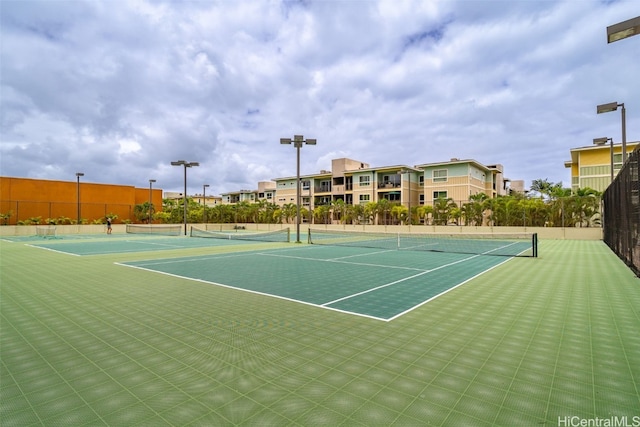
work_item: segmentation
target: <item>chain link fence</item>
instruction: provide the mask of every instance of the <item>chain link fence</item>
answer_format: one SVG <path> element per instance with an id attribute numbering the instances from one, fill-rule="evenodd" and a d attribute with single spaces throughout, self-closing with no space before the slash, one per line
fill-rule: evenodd
<path id="1" fill-rule="evenodd" d="M 640 166 L 640 150 L 636 149 L 630 156 L 612 183 L 605 191 L 603 196 L 604 216 L 604 242 L 633 270 L 636 275 L 640 277 L 640 202 L 639 198 L 640 184 L 639 172 Z"/>

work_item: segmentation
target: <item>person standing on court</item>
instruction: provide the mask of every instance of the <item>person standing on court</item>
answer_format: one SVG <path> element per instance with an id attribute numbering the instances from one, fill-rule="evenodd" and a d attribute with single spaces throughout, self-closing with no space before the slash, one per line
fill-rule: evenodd
<path id="1" fill-rule="evenodd" d="M 112 232 L 112 227 L 111 218 L 108 217 L 106 218 L 107 222 L 107 234 L 111 234 Z"/>

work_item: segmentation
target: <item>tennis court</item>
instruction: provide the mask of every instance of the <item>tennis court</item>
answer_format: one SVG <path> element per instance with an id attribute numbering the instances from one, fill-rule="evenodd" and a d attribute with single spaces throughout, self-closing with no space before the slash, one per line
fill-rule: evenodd
<path id="1" fill-rule="evenodd" d="M 123 265 L 219 285 L 299 302 L 319 307 L 385 320 L 391 320 L 458 286 L 507 260 L 501 257 L 450 253 L 426 254 L 422 252 L 372 249 L 353 247 L 305 246 L 272 250 L 129 262 L 121 263 Z"/>
<path id="2" fill-rule="evenodd" d="M 400 251 L 286 243 L 220 244 L 171 250 L 106 253 L 100 256 L 75 256 L 34 247 L 31 242 L 0 241 L 0 422 L 1 426 L 135 426 L 285 426 L 426 426 L 540 426 L 597 419 L 632 425 L 640 416 L 640 286 L 637 278 L 602 241 L 541 240 L 539 258 Z M 386 296 L 393 304 L 406 298 L 416 305 L 395 319 L 392 310 L 355 315 L 351 307 L 321 308 L 332 301 L 358 293 L 340 288 L 347 281 L 375 296 L 367 282 L 386 284 L 402 279 L 407 285 Z M 421 305 L 429 296 L 412 294 L 420 279 L 425 284 L 439 272 L 455 288 Z M 476 263 L 481 274 L 454 280 L 449 278 Z M 257 287 L 261 279 L 272 287 L 264 294 Z M 457 259 L 465 268 L 441 267 Z M 211 285 L 212 278 L 228 286 Z"/>
<path id="3" fill-rule="evenodd" d="M 250 233 L 241 232 L 225 233 L 199 233 L 196 238 L 187 237 L 179 235 L 175 236 L 169 236 L 151 233 L 110 235 L 98 237 L 66 235 L 51 239 L 45 239 L 35 236 L 24 236 L 7 240 L 17 242 L 26 242 L 35 247 L 65 254 L 81 256 L 131 253 L 140 252 L 163 251 L 221 246 L 233 246 L 264 242 L 287 242 L 289 238 L 289 228 L 272 232 Z"/>

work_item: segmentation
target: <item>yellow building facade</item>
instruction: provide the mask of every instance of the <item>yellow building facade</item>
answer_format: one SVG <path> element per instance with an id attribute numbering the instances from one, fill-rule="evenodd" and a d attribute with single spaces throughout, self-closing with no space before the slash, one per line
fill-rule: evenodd
<path id="1" fill-rule="evenodd" d="M 605 145 L 596 145 L 574 148 L 570 150 L 571 156 L 571 160 L 565 162 L 565 167 L 571 169 L 571 188 L 574 193 L 579 189 L 590 188 L 602 192 L 608 187 L 611 182 L 611 144 Z M 621 144 L 613 144 L 613 177 L 615 178 L 622 166 L 622 148 Z M 631 153 L 640 145 L 640 141 L 626 143 L 627 153 Z"/>

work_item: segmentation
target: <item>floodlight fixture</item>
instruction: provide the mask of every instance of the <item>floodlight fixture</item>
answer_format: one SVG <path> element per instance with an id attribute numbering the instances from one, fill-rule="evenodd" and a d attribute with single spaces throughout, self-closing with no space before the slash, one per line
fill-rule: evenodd
<path id="1" fill-rule="evenodd" d="M 598 138 L 594 138 L 593 141 L 594 144 L 600 146 L 606 145 L 607 142 L 610 142 L 610 176 L 611 182 L 613 181 L 614 177 L 614 160 L 613 143 L 613 139 L 608 137 L 602 137 Z"/>
<path id="2" fill-rule="evenodd" d="M 634 18 L 612 25 L 607 27 L 607 43 L 612 43 L 622 39 L 630 37 L 635 35 L 640 34 L 640 16 Z"/>
<path id="3" fill-rule="evenodd" d="M 611 102 L 613 103 L 609 103 L 598 105 L 597 108 L 597 114 L 599 114 L 609 112 L 616 111 L 618 106 L 624 104 L 618 104 L 618 102 Z"/>
<path id="4" fill-rule="evenodd" d="M 621 106 L 622 132 L 622 161 L 623 165 L 625 164 L 627 159 L 626 144 L 626 111 L 624 103 L 612 102 L 611 103 L 601 104 L 597 106 L 597 114 L 605 113 L 615 111 Z"/>

